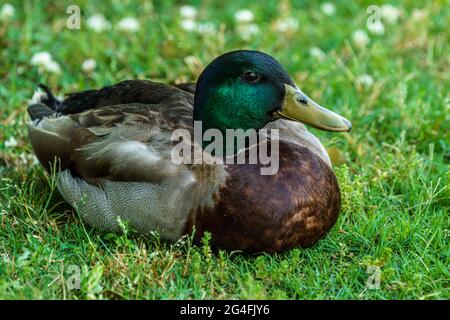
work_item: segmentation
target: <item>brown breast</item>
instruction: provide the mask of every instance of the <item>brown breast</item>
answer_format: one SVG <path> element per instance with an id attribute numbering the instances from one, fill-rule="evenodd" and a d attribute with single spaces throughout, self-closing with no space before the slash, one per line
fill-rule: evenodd
<path id="1" fill-rule="evenodd" d="M 186 232 L 191 233 L 195 224 L 196 240 L 200 239 L 205 231 L 212 233 L 212 244 L 220 248 L 230 250 L 243 250 L 249 252 L 274 252 L 281 251 L 294 247 L 309 247 L 326 234 L 336 222 L 340 209 L 340 192 L 336 178 L 331 168 L 327 165 L 316 155 L 304 147 L 288 142 L 280 141 L 279 150 L 280 157 L 278 174 L 272 175 L 260 175 L 261 164 L 229 165 L 227 169 L 229 175 L 224 184 L 214 196 L 214 207 L 201 207 L 192 212 L 186 226 Z M 248 151 L 246 155 L 248 161 Z"/>

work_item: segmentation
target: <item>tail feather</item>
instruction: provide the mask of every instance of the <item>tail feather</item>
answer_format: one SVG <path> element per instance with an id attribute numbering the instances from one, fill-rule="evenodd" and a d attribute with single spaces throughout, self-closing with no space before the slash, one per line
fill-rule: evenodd
<path id="1" fill-rule="evenodd" d="M 39 84 L 38 87 L 42 89 L 46 94 L 47 95 L 43 96 L 41 102 L 43 103 L 53 110 L 57 112 L 60 112 L 61 108 L 62 108 L 63 102 L 54 97 L 53 93 L 51 91 L 47 86 L 43 84 Z"/>
<path id="2" fill-rule="evenodd" d="M 46 105 L 42 103 L 33 103 L 28 106 L 28 112 L 32 120 L 41 120 L 45 117 L 48 117 L 56 113 L 55 112 L 55 111 L 50 108 Z"/>
<path id="3" fill-rule="evenodd" d="M 29 101 L 28 112 L 32 120 L 41 120 L 45 117 L 47 117 L 57 113 L 61 111 L 63 107 L 63 102 L 55 98 L 50 89 L 45 85 L 39 84 L 37 89 L 34 94 L 31 100 Z"/>

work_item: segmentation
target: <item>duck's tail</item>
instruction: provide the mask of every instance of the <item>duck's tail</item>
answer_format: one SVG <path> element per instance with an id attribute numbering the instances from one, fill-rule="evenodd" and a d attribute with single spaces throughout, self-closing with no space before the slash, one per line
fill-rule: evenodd
<path id="1" fill-rule="evenodd" d="M 29 102 L 28 108 L 28 112 L 32 121 L 29 125 L 29 138 L 35 154 L 46 170 L 50 172 L 55 162 L 55 159 L 58 159 L 61 170 L 68 168 L 71 164 L 70 155 L 70 150 L 71 136 L 78 124 L 69 117 L 62 114 L 63 102 L 55 97 L 47 86 L 40 84 Z"/>
<path id="2" fill-rule="evenodd" d="M 55 97 L 47 86 L 42 84 L 39 84 L 37 89 L 34 93 L 32 98 L 29 102 L 28 108 L 28 112 L 32 120 L 41 120 L 45 117 L 47 117 L 57 113 L 62 110 L 63 102 Z"/>

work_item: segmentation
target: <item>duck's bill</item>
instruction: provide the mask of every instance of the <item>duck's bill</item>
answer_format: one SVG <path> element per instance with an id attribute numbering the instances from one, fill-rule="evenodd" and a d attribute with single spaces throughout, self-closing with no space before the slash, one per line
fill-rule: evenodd
<path id="1" fill-rule="evenodd" d="M 301 122 L 322 130 L 338 132 L 347 132 L 351 130 L 352 126 L 350 121 L 343 117 L 327 109 L 320 106 L 307 96 L 299 89 L 289 85 L 285 85 L 286 92 L 284 104 L 281 110 L 275 112 L 273 117 Z"/>

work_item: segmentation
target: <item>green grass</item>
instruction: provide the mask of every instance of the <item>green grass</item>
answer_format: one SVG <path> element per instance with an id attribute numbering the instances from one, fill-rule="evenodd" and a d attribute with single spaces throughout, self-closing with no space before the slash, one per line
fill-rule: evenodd
<path id="1" fill-rule="evenodd" d="M 384 35 L 373 35 L 366 28 L 367 8 L 373 1 L 338 1 L 335 15 L 327 16 L 320 11 L 320 5 L 305 1 L 263 2 L 226 1 L 226 7 L 207 0 L 191 2 L 200 10 L 198 20 L 212 22 L 217 31 L 206 35 L 181 30 L 178 9 L 182 3 L 167 1 L 141 5 L 120 1 L 95 5 L 88 1 L 77 1 L 82 9 L 82 30 L 70 30 L 65 27 L 66 6 L 73 2 L 13 1 L 17 14 L 7 22 L 0 23 L 0 298 L 13 299 L 75 299 L 260 298 L 317 299 L 450 299 L 449 196 L 450 127 L 449 80 L 449 7 L 446 1 L 391 1 L 403 14 L 395 24 L 385 23 Z M 282 62 L 299 86 L 318 102 L 335 110 L 353 122 L 353 131 L 348 134 L 330 134 L 312 130 L 333 153 L 343 198 L 342 212 L 336 225 L 327 237 L 310 249 L 295 249 L 276 255 L 248 255 L 237 252 L 212 252 L 206 238 L 204 245 L 196 246 L 187 238 L 174 245 L 161 242 L 156 235 L 143 236 L 128 232 L 122 235 L 102 234 L 82 223 L 77 214 L 65 203 L 54 187 L 54 179 L 33 163 L 32 151 L 27 136 L 27 102 L 39 82 L 47 83 L 58 93 L 103 86 L 128 78 L 145 78 L 166 81 L 195 81 L 199 70 L 218 54 L 238 48 L 253 48 L 270 53 Z M 86 18 L 95 13 L 103 13 L 114 26 L 124 16 L 136 16 L 141 24 L 140 32 L 128 34 L 114 30 L 97 34 L 86 27 Z M 262 32 L 248 40 L 242 40 L 233 18 L 233 13 L 242 8 L 251 9 Z M 40 71 L 30 64 L 31 55 L 39 51 L 49 51 L 62 68 L 58 75 Z M 275 20 L 296 17 L 301 24 L 296 32 L 282 33 L 275 28 Z M 357 29 L 364 29 L 371 39 L 367 47 L 356 47 L 351 35 Z M 380 267 L 380 288 L 370 289 L 367 285 L 373 267 Z M 81 285 L 78 291 L 69 288 L 73 265 L 81 271 Z M 91 75 L 81 71 L 80 65 L 86 58 L 95 58 L 98 68 Z M 363 86 L 356 80 L 362 74 L 370 74 L 374 80 L 373 86 Z M 310 55 L 311 47 L 320 47 L 326 53 L 322 62 Z M 192 55 L 199 59 L 196 63 L 186 63 L 185 57 Z M 414 13 L 414 9 L 421 9 L 422 17 Z"/>

